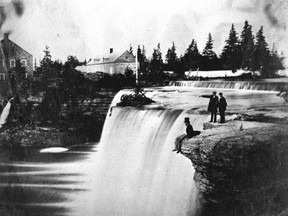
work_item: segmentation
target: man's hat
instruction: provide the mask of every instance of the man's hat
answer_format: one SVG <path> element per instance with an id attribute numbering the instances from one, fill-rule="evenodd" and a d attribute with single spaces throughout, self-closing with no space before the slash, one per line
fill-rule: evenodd
<path id="1" fill-rule="evenodd" d="M 218 92 L 214 91 L 211 93 L 215 94 Z"/>
<path id="2" fill-rule="evenodd" d="M 222 91 L 221 93 L 220 91 L 219 95 L 223 95 Z"/>
<path id="3" fill-rule="evenodd" d="M 185 117 L 184 123 L 185 122 L 190 122 L 189 117 Z"/>

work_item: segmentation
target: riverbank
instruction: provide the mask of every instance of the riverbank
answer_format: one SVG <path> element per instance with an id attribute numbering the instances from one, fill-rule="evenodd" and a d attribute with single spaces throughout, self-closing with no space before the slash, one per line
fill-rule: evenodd
<path id="1" fill-rule="evenodd" d="M 31 117 L 31 124 L 23 125 L 19 125 L 17 121 L 11 121 L 0 130 L 0 145 L 7 147 L 13 146 L 42 147 L 67 146 L 81 143 L 89 141 L 98 141 L 101 136 L 102 130 L 108 109 L 115 94 L 113 91 L 100 91 L 92 98 L 84 98 L 79 104 L 77 112 L 73 115 L 69 114 L 64 106 L 60 114 L 59 120 L 55 121 L 47 120 L 43 121 L 37 112 L 37 105 L 34 112 Z"/>
<path id="2" fill-rule="evenodd" d="M 288 150 L 287 145 L 288 135 L 287 119 L 262 119 L 262 122 L 257 121 L 251 115 L 249 119 L 241 117 L 223 124 L 216 124 L 204 123 L 202 133 L 198 136 L 184 142 L 182 146 L 182 154 L 191 160 L 195 170 L 194 179 L 196 185 L 199 192 L 198 204 L 202 207 L 198 211 L 197 215 L 275 215 L 285 211 L 288 200 L 288 187 L 287 183 L 288 177 Z"/>

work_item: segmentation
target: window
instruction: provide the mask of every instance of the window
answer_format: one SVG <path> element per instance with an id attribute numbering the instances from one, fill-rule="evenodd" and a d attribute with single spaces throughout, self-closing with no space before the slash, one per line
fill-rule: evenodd
<path id="1" fill-rule="evenodd" d="M 5 74 L 4 73 L 0 73 L 0 81 L 3 80 L 5 80 Z"/>
<path id="2" fill-rule="evenodd" d="M 15 60 L 10 60 L 10 67 L 15 67 L 16 63 Z"/>
<path id="3" fill-rule="evenodd" d="M 22 59 L 21 62 L 21 66 L 22 66 L 26 67 L 27 65 L 27 60 L 26 59 Z"/>

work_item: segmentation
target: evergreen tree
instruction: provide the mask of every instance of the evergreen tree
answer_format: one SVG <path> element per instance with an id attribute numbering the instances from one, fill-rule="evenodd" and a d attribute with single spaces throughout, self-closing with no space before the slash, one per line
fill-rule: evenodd
<path id="1" fill-rule="evenodd" d="M 198 49 L 197 42 L 193 39 L 191 43 L 185 52 L 185 53 L 183 57 L 183 61 L 185 70 L 197 70 L 198 67 L 199 69 L 200 64 L 201 56 Z"/>
<path id="2" fill-rule="evenodd" d="M 166 55 L 167 68 L 165 68 L 169 71 L 176 71 L 177 69 L 178 60 L 179 60 L 176 53 L 176 48 L 174 43 L 173 41 L 171 49 L 169 48 Z"/>
<path id="3" fill-rule="evenodd" d="M 245 69 L 252 70 L 253 61 L 254 55 L 254 37 L 252 33 L 252 26 L 250 25 L 249 24 L 247 20 L 246 20 L 244 25 L 243 30 L 240 37 L 241 39 L 240 44 L 241 42 L 241 48 L 243 56 L 242 65 L 241 63 L 241 68 Z"/>
<path id="4" fill-rule="evenodd" d="M 150 68 L 149 81 L 155 82 L 159 83 L 163 81 L 164 76 L 163 71 L 163 62 L 161 50 L 160 45 L 160 43 L 158 43 L 157 48 L 153 50 L 152 58 L 150 64 Z"/>
<path id="5" fill-rule="evenodd" d="M 52 61 L 50 51 L 48 46 L 46 46 L 44 52 L 45 54 L 43 58 L 40 62 L 40 66 L 41 67 L 37 68 L 37 72 L 41 77 L 42 87 L 44 88 L 43 90 L 52 85 L 56 85 L 62 68 L 62 63 L 59 61 Z"/>
<path id="6" fill-rule="evenodd" d="M 285 69 L 283 62 L 284 58 L 279 56 L 277 52 L 273 47 L 272 51 L 268 53 L 270 54 L 269 55 L 268 60 L 267 67 L 263 69 L 267 69 L 268 74 L 267 72 L 268 77 L 275 77 L 278 70 Z"/>
<path id="7" fill-rule="evenodd" d="M 206 45 L 202 53 L 202 57 L 201 68 L 204 70 L 209 70 L 218 69 L 218 59 L 216 54 L 213 50 L 213 42 L 212 38 L 211 33 L 209 33 L 207 43 L 206 41 Z"/>
<path id="8" fill-rule="evenodd" d="M 147 73 L 148 61 L 146 57 L 146 51 L 144 45 L 143 46 L 141 51 L 140 45 L 138 45 L 137 52 L 137 56 L 139 64 L 139 74 L 140 78 L 142 81 L 147 80 Z"/>
<path id="9" fill-rule="evenodd" d="M 260 70 L 267 66 L 269 54 L 268 46 L 265 40 L 265 38 L 263 34 L 263 26 L 261 26 L 260 30 L 257 32 L 256 37 L 256 42 L 254 52 L 253 70 Z M 267 74 L 260 74 L 263 76 L 268 77 L 271 75 Z M 264 71 L 261 72 L 265 73 Z"/>
<path id="10" fill-rule="evenodd" d="M 217 56 L 213 50 L 213 42 L 212 37 L 210 32 L 208 36 L 208 41 L 207 41 L 204 49 L 202 55 L 206 57 L 208 57 L 209 60 L 213 60 L 213 59 L 217 58 Z"/>
<path id="11" fill-rule="evenodd" d="M 224 41 L 227 42 L 222 51 L 221 57 L 221 61 L 225 69 L 229 69 L 233 71 L 235 71 L 241 67 L 242 59 L 242 54 L 239 40 L 238 39 L 237 34 L 234 28 L 234 24 L 233 23 L 230 31 L 228 40 Z"/>

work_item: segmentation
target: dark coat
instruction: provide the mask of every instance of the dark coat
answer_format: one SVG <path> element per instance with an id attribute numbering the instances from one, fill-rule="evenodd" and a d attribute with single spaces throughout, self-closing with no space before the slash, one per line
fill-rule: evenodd
<path id="1" fill-rule="evenodd" d="M 189 123 L 186 128 L 186 134 L 188 138 L 191 138 L 200 134 L 202 132 L 198 131 L 194 131 L 192 125 Z"/>
<path id="2" fill-rule="evenodd" d="M 188 138 L 194 137 L 193 136 L 193 130 L 194 132 L 192 125 L 190 124 L 188 124 L 186 128 L 186 133 Z"/>
<path id="3" fill-rule="evenodd" d="M 219 111 L 225 111 L 227 106 L 227 103 L 225 98 L 224 97 L 220 97 L 219 104 Z"/>
<path id="4" fill-rule="evenodd" d="M 218 105 L 219 101 L 218 100 L 218 96 L 216 95 L 202 95 L 202 97 L 209 98 L 210 98 L 208 106 L 208 111 L 211 112 L 217 112 Z"/>

